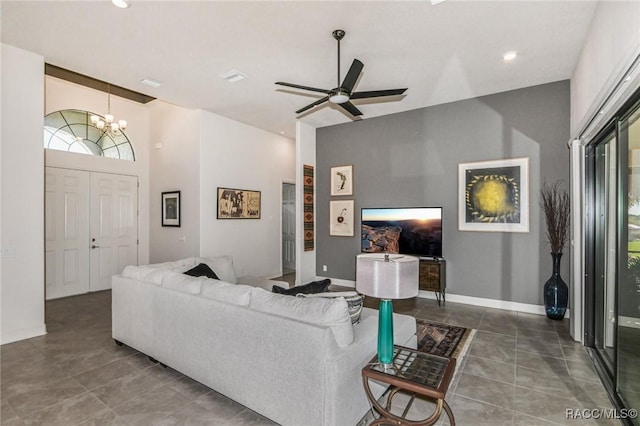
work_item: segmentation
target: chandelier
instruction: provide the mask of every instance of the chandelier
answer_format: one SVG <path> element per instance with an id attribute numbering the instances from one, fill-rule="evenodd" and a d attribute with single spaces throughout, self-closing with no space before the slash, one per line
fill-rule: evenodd
<path id="1" fill-rule="evenodd" d="M 108 133 L 111 137 L 117 135 L 125 130 L 127 126 L 127 120 L 121 120 L 115 121 L 114 117 L 110 111 L 110 84 L 107 85 L 108 101 L 108 108 L 107 113 L 104 118 L 98 115 L 90 115 L 91 122 L 96 128 L 104 133 Z"/>

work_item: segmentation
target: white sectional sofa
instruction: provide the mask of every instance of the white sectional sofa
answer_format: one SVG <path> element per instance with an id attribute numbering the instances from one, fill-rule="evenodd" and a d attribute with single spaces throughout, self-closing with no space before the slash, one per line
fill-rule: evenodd
<path id="1" fill-rule="evenodd" d="M 211 259 L 193 258 L 161 264 L 125 268 L 122 275 L 114 276 L 112 291 L 113 338 L 146 354 L 282 425 L 301 426 L 354 426 L 370 408 L 362 387 L 361 368 L 376 354 L 378 311 L 364 308 L 359 323 L 352 325 L 344 298 L 300 298 L 273 293 L 260 287 L 238 284 L 230 257 L 220 257 Z M 416 347 L 416 326 L 414 317 L 395 314 L 395 343 Z M 199 263 L 207 263 L 222 280 L 192 277 L 182 273 Z M 374 390 L 380 396 L 384 389 L 380 386 Z M 254 280 L 253 284 L 268 285 Z"/>

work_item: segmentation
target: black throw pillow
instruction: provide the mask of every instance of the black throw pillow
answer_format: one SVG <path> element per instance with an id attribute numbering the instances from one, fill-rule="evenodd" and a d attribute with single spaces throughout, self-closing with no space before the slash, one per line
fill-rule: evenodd
<path id="1" fill-rule="evenodd" d="M 306 294 L 310 294 L 323 293 L 327 291 L 329 286 L 331 283 L 331 279 L 324 279 L 324 280 L 312 282 L 307 284 L 287 289 L 274 285 L 272 288 L 272 292 L 277 293 L 288 295 Z"/>
<path id="2" fill-rule="evenodd" d="M 205 276 L 209 278 L 215 279 L 219 279 L 213 270 L 206 264 L 201 263 L 196 266 L 188 271 L 184 272 L 184 274 L 196 277 Z"/>

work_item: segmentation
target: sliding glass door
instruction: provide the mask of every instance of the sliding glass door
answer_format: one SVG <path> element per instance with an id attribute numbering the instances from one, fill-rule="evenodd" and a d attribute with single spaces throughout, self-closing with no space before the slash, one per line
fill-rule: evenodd
<path id="1" fill-rule="evenodd" d="M 616 222 L 617 184 L 617 173 L 616 142 L 615 129 L 607 129 L 595 148 L 595 189 L 594 206 L 595 228 L 594 232 L 595 240 L 594 286 L 595 290 L 594 298 L 595 304 L 594 321 L 594 330 L 595 346 L 610 374 L 614 372 L 615 350 L 615 292 L 617 252 L 616 248 L 617 232 Z"/>
<path id="2" fill-rule="evenodd" d="M 596 359 L 609 390 L 624 407 L 637 409 L 640 405 L 640 102 L 626 106 L 615 120 L 594 139 L 587 149 L 588 226 L 587 257 L 587 344 L 595 349 Z"/>
<path id="3" fill-rule="evenodd" d="M 640 407 L 640 108 L 637 104 L 619 123 L 619 136 L 626 147 L 626 167 L 623 171 L 622 188 L 624 192 L 620 200 L 621 218 L 623 225 L 619 236 L 626 250 L 619 262 L 618 293 L 618 309 L 619 313 L 617 325 L 618 361 L 616 374 L 617 392 L 627 407 Z"/>

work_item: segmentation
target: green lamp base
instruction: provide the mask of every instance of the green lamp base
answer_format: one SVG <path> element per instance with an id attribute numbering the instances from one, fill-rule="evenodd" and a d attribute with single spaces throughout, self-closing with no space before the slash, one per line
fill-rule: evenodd
<path id="1" fill-rule="evenodd" d="M 386 368 L 391 367 L 393 359 L 393 312 L 392 301 L 388 299 L 381 299 L 379 306 L 378 342 L 378 361 Z"/>

